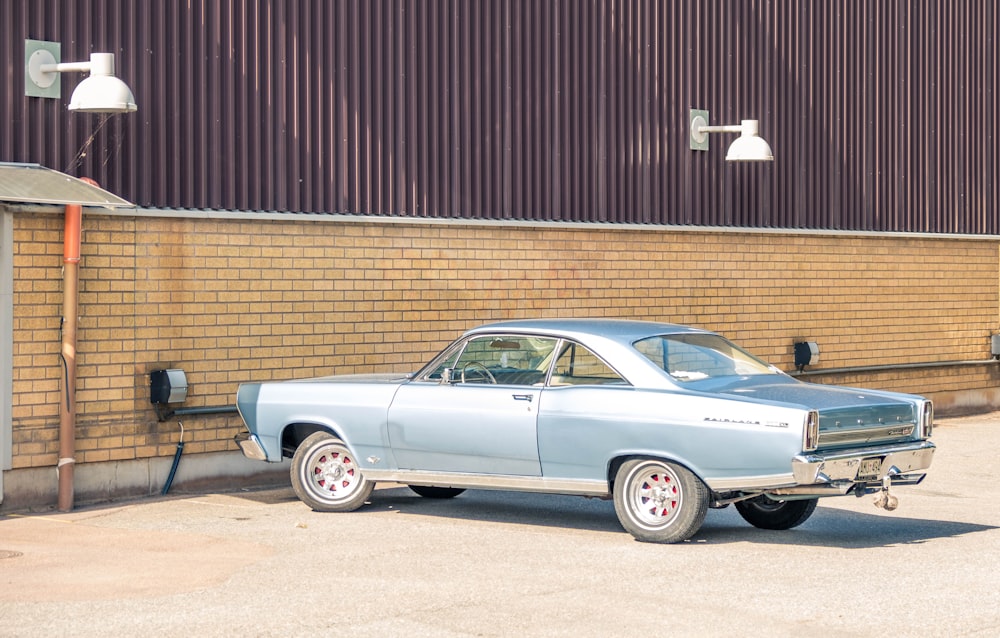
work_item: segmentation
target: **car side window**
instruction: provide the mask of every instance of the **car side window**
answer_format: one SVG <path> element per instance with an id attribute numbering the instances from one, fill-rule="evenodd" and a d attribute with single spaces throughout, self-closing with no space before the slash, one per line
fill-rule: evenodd
<path id="1" fill-rule="evenodd" d="M 549 361 L 557 343 L 555 338 L 518 335 L 483 335 L 469 340 L 456 360 L 447 362 L 447 367 L 453 368 L 453 379 L 460 383 L 470 383 L 512 385 L 538 385 L 544 383 Z"/>
<path id="2" fill-rule="evenodd" d="M 584 346 L 571 341 L 565 341 L 556 360 L 550 382 L 550 386 L 591 385 L 628 385 L 627 381 Z"/>

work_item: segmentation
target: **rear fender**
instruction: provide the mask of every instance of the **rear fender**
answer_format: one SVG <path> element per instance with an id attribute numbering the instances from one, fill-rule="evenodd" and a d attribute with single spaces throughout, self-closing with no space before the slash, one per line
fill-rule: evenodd
<path id="1" fill-rule="evenodd" d="M 621 466 L 628 461 L 636 459 L 654 459 L 666 462 L 683 467 L 689 471 L 704 484 L 707 486 L 707 483 L 694 466 L 682 459 L 660 453 L 648 452 L 649 451 L 638 452 L 622 453 L 617 454 L 608 462 L 607 469 L 607 478 L 610 493 L 613 493 L 615 478 Z"/>

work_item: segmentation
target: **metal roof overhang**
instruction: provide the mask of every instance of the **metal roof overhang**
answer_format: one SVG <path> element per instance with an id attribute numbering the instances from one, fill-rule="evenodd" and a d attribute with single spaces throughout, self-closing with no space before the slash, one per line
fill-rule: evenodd
<path id="1" fill-rule="evenodd" d="M 135 208 L 134 204 L 100 188 L 72 176 L 36 164 L 0 162 L 0 203 L 68 205 L 73 204 L 111 208 Z"/>

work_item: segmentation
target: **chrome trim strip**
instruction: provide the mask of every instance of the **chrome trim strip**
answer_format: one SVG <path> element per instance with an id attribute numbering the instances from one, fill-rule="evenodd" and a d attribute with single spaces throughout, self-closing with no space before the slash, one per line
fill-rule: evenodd
<path id="1" fill-rule="evenodd" d="M 891 440 L 911 436 L 917 424 L 911 421 L 877 426 L 842 430 L 833 430 L 821 431 L 819 437 L 819 446 L 840 445 L 851 443 L 861 445 L 873 443 L 877 443 L 881 440 Z"/>
<path id="2" fill-rule="evenodd" d="M 611 497 L 609 486 L 605 481 L 581 479 L 554 479 L 542 477 L 523 477 L 519 476 L 396 470 L 364 469 L 365 477 L 376 482 L 392 482 L 404 484 L 475 489 L 505 490 L 603 497 Z M 853 481 L 838 480 L 836 486 L 825 474 L 817 471 L 816 478 L 807 482 L 796 482 L 794 473 L 749 477 L 741 477 L 705 480 L 709 488 L 716 492 L 739 491 L 772 491 L 777 494 L 803 494 L 830 495 L 846 493 Z M 854 460 L 854 472 L 861 458 L 884 455 L 867 452 L 863 454 L 839 455 L 848 460 Z M 913 484 L 908 480 L 914 477 L 900 477 L 893 482 L 899 484 Z M 899 456 L 898 452 L 893 454 L 894 463 L 882 465 L 887 468 L 896 465 Z"/>
<path id="3" fill-rule="evenodd" d="M 380 470 L 367 468 L 362 470 L 367 478 L 376 482 L 394 482 L 411 485 L 476 489 L 511 490 L 517 491 L 605 497 L 610 496 L 609 484 L 605 481 L 584 479 L 554 479 L 542 477 L 524 477 L 520 476 L 418 471 L 414 470 Z"/>
<path id="4" fill-rule="evenodd" d="M 715 479 L 705 479 L 710 489 L 717 492 L 734 491 L 755 491 L 794 485 L 795 481 L 792 473 L 774 475 Z"/>

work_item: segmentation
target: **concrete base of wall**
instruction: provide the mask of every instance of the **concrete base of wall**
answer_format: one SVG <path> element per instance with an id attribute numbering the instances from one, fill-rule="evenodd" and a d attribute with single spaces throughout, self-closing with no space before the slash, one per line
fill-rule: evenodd
<path id="1" fill-rule="evenodd" d="M 231 489 L 289 484 L 289 460 L 279 464 L 267 464 L 246 459 L 239 451 L 182 455 L 169 494 L 217 489 Z M 75 506 L 131 498 L 159 495 L 167 481 L 173 458 L 152 458 L 139 460 L 81 464 L 76 467 L 74 475 L 75 491 Z M 55 508 L 58 501 L 58 480 L 55 467 L 21 469 L 3 472 L 3 492 L 0 512 L 24 510 L 47 510 Z"/>
<path id="2" fill-rule="evenodd" d="M 934 393 L 927 395 L 934 403 L 935 415 L 940 416 L 958 416 L 973 413 L 979 413 L 1000 410 L 1000 388 L 986 388 L 973 390 Z"/>

